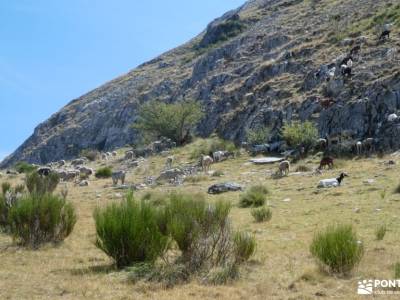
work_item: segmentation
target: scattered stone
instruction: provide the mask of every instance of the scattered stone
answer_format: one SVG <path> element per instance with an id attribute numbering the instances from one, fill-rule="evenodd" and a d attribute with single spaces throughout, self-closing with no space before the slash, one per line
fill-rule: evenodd
<path id="1" fill-rule="evenodd" d="M 265 158 L 261 158 L 251 159 L 250 162 L 251 162 L 258 165 L 261 164 L 270 164 L 282 161 L 284 160 L 284 158 L 272 157 L 263 157 Z"/>
<path id="2" fill-rule="evenodd" d="M 292 200 L 290 198 L 286 198 L 281 201 L 285 202 L 289 202 Z"/>
<path id="3" fill-rule="evenodd" d="M 359 208 L 355 208 L 354 211 L 356 213 L 358 213 L 362 210 Z"/>
<path id="4" fill-rule="evenodd" d="M 363 183 L 367 185 L 370 185 L 374 183 L 376 181 L 373 179 L 366 179 L 368 180 L 364 180 Z"/>
<path id="5" fill-rule="evenodd" d="M 120 193 L 116 193 L 114 196 L 117 198 L 121 198 L 124 196 Z"/>
<path id="6" fill-rule="evenodd" d="M 238 184 L 233 182 L 227 182 L 225 183 L 214 184 L 208 188 L 208 193 L 211 194 L 218 194 L 227 192 L 232 191 L 242 191 L 242 187 Z"/>
<path id="7" fill-rule="evenodd" d="M 167 170 L 161 172 L 160 176 L 155 180 L 157 181 L 169 181 L 178 177 L 183 176 L 185 175 L 184 171 L 180 169 L 176 168 Z"/>
<path id="8" fill-rule="evenodd" d="M 84 180 L 80 182 L 79 185 L 81 187 L 89 186 L 89 182 L 86 180 Z"/>

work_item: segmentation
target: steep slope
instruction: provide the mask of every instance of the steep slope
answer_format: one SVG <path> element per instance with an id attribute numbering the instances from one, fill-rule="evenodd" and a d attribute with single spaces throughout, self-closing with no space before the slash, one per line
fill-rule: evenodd
<path id="1" fill-rule="evenodd" d="M 21 160 L 38 163 L 43 163 L 76 156 L 85 148 L 108 150 L 135 142 L 137 134 L 131 127 L 136 117 L 136 112 L 141 103 L 156 98 L 169 102 L 190 98 L 201 101 L 207 113 L 198 130 L 204 137 L 216 131 L 222 136 L 237 141 L 243 140 L 247 128 L 265 125 L 272 127 L 275 135 L 285 121 L 310 119 L 318 123 L 321 136 L 336 134 L 344 130 L 355 139 L 373 136 L 382 147 L 399 148 L 400 144 L 398 137 L 400 122 L 387 122 L 387 116 L 400 108 L 400 66 L 398 52 L 399 45 L 400 6 L 395 1 L 351 0 L 251 0 L 236 10 L 229 12 L 211 23 L 204 32 L 186 44 L 162 55 L 151 61 L 73 101 L 35 129 L 33 135 L 10 156 L 1 163 L 0 167 L 5 167 Z M 360 54 L 354 57 L 353 79 L 346 79 L 341 76 L 339 69 L 341 61 L 356 44 L 361 46 Z M 393 22 L 391 40 L 378 43 L 375 31 L 379 24 Z M 336 77 L 328 83 L 322 74 L 333 63 L 337 65 Z M 336 103 L 325 108 L 317 101 L 318 97 L 322 99 L 331 99 Z"/>

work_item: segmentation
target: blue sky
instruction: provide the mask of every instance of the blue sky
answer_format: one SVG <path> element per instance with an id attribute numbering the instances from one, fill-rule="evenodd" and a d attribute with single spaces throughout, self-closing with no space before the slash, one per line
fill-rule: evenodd
<path id="1" fill-rule="evenodd" d="M 0 160 L 13 151 L 27 138 L 32 134 L 35 127 L 70 101 L 111 79 L 160 54 L 187 41 L 203 30 L 210 21 L 226 12 L 243 4 L 245 0 L 205 0 L 199 1 L 167 0 L 149 0 L 143 1 L 121 0 L 0 0 Z"/>

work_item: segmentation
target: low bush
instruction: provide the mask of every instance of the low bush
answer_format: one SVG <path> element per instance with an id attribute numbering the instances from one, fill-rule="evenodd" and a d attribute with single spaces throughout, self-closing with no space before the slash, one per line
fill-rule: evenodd
<path id="1" fill-rule="evenodd" d="M 299 165 L 298 167 L 297 165 L 296 172 L 308 172 L 312 171 L 312 168 L 306 165 Z"/>
<path id="2" fill-rule="evenodd" d="M 356 232 L 351 225 L 336 225 L 327 227 L 325 231 L 317 233 L 314 238 L 310 247 L 311 254 L 317 259 L 322 266 L 327 268 L 329 272 L 345 274 L 350 272 L 360 261 L 363 255 L 364 251 L 362 244 L 358 239 Z"/>
<path id="3" fill-rule="evenodd" d="M 266 127 L 259 127 L 261 128 L 249 129 L 246 132 L 246 139 L 248 144 L 251 145 L 259 145 L 267 143 L 269 139 L 270 135 L 270 128 Z"/>
<path id="4" fill-rule="evenodd" d="M 11 190 L 11 184 L 8 182 L 3 182 L 1 186 L 2 188 L 2 194 L 4 195 L 9 191 Z"/>
<path id="5" fill-rule="evenodd" d="M 220 177 L 224 175 L 224 172 L 220 170 L 217 170 L 213 172 L 212 177 Z"/>
<path id="6" fill-rule="evenodd" d="M 86 149 L 81 151 L 81 156 L 86 158 L 90 161 L 95 161 L 99 158 L 100 154 L 98 150 Z"/>
<path id="7" fill-rule="evenodd" d="M 101 168 L 100 168 L 96 171 L 95 176 L 97 178 L 110 178 L 112 175 L 112 168 L 110 167 L 103 167 Z"/>
<path id="8" fill-rule="evenodd" d="M 264 222 L 269 221 L 272 217 L 272 211 L 268 208 L 262 207 L 260 208 L 255 208 L 251 210 L 251 214 L 254 218 L 256 222 Z"/>
<path id="9" fill-rule="evenodd" d="M 383 240 L 384 237 L 386 233 L 387 229 L 386 224 L 383 224 L 377 227 L 375 232 L 376 240 Z"/>
<path id="10" fill-rule="evenodd" d="M 195 183 L 208 180 L 208 177 L 205 175 L 191 175 L 193 176 L 189 176 L 184 179 L 185 182 L 194 183 Z"/>
<path id="11" fill-rule="evenodd" d="M 97 236 L 96 241 L 96 246 L 108 255 L 113 258 L 118 268 L 128 266 L 134 263 L 143 262 L 153 263 L 159 257 L 167 250 L 169 242 L 169 238 L 160 231 L 160 214 L 159 210 L 146 201 L 137 201 L 130 192 L 122 203 L 114 203 L 102 209 L 96 209 L 94 215 Z"/>
<path id="12" fill-rule="evenodd" d="M 41 176 L 35 172 L 32 173 L 27 175 L 26 180 L 26 186 L 29 192 L 29 193 L 43 195 L 47 193 L 52 193 L 56 188 L 60 181 L 60 180 L 59 176 L 55 173 L 51 173 L 47 176 Z"/>
<path id="13" fill-rule="evenodd" d="M 64 240 L 72 231 L 76 222 L 76 216 L 74 208 L 70 203 L 58 196 L 47 194 L 42 195 L 38 194 L 27 194 L 21 198 L 10 208 L 9 213 L 8 220 L 10 227 L 10 231 L 15 241 L 24 246 L 35 248 L 44 243 L 51 242 L 57 243 Z"/>
<path id="14" fill-rule="evenodd" d="M 191 145 L 190 156 L 191 159 L 197 159 L 203 155 L 209 155 L 211 151 L 212 152 L 221 151 L 228 151 L 233 153 L 238 154 L 238 151 L 234 143 L 230 141 L 224 140 L 215 136 L 210 137 L 212 138 L 206 139 L 199 139 L 197 140 Z"/>
<path id="15" fill-rule="evenodd" d="M 240 196 L 239 205 L 239 207 L 245 208 L 248 207 L 257 207 L 262 206 L 265 204 L 266 198 L 267 193 L 268 195 L 268 190 L 265 186 L 261 185 L 256 185 L 251 187 L 245 192 Z"/>
<path id="16" fill-rule="evenodd" d="M 246 232 L 237 232 L 234 237 L 234 252 L 235 260 L 238 262 L 243 262 L 249 260 L 251 256 L 255 253 L 256 247 L 256 242 L 254 236 L 253 236 Z"/>
<path id="17" fill-rule="evenodd" d="M 302 123 L 295 122 L 291 124 L 284 124 L 282 131 L 282 135 L 287 144 L 291 147 L 299 148 L 297 147 L 304 146 L 306 153 L 314 146 L 318 136 L 318 130 L 312 122 L 307 121 Z"/>
<path id="18" fill-rule="evenodd" d="M 30 173 L 37 170 L 37 167 L 26 162 L 18 162 L 15 166 L 15 170 L 19 173 Z"/>

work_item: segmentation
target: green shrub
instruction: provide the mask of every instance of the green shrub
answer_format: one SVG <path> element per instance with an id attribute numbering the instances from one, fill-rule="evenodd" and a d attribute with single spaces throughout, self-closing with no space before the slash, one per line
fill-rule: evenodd
<path id="1" fill-rule="evenodd" d="M 206 283 L 214 285 L 223 285 L 228 283 L 233 280 L 237 279 L 239 276 L 239 272 L 238 265 L 236 264 L 229 264 L 229 265 L 221 267 L 217 267 L 210 270 L 207 274 L 204 280 Z"/>
<path id="2" fill-rule="evenodd" d="M 266 198 L 267 193 L 268 195 L 268 190 L 265 186 L 261 185 L 257 185 L 249 188 L 247 191 L 240 195 L 239 206 L 240 207 L 244 208 L 249 207 L 257 207 L 262 206 L 265 204 Z"/>
<path id="3" fill-rule="evenodd" d="M 383 240 L 384 237 L 386 233 L 387 229 L 386 224 L 383 224 L 378 227 L 377 228 L 375 232 L 376 239 L 379 240 Z"/>
<path id="4" fill-rule="evenodd" d="M 150 192 L 146 192 L 141 198 L 142 200 L 147 201 L 156 206 L 165 205 L 167 202 L 168 196 L 164 193 L 149 191 Z"/>
<path id="5" fill-rule="evenodd" d="M 298 167 L 297 165 L 296 172 L 308 172 L 312 171 L 311 167 L 310 167 L 306 165 L 299 165 Z"/>
<path id="6" fill-rule="evenodd" d="M 187 182 L 191 183 L 195 183 L 208 180 L 208 177 L 205 175 L 192 175 L 187 177 L 186 177 L 184 181 Z"/>
<path id="7" fill-rule="evenodd" d="M 16 171 L 19 173 L 30 173 L 38 169 L 37 168 L 37 167 L 26 162 L 21 161 L 23 162 L 18 162 L 15 166 Z"/>
<path id="8" fill-rule="evenodd" d="M 235 260 L 239 262 L 244 262 L 250 259 L 251 256 L 255 253 L 256 247 L 256 242 L 254 236 L 250 235 L 249 233 L 243 232 L 237 232 L 234 237 L 234 252 Z"/>
<path id="9" fill-rule="evenodd" d="M 110 178 L 112 175 L 112 168 L 110 167 L 103 167 L 96 170 L 95 175 L 96 178 Z"/>
<path id="10" fill-rule="evenodd" d="M 228 216 L 231 208 L 230 203 L 219 201 L 214 205 L 206 203 L 205 199 L 201 195 L 171 194 L 169 203 L 166 208 L 165 214 L 166 226 L 166 231 L 177 244 L 182 253 L 182 258 L 186 265 L 192 270 L 199 270 L 203 265 L 214 266 L 219 265 L 227 260 L 229 256 L 231 237 L 230 223 Z"/>
<path id="11" fill-rule="evenodd" d="M 272 211 L 268 208 L 262 207 L 260 208 L 255 208 L 251 210 L 251 214 L 254 218 L 256 222 L 264 222 L 269 221 L 272 217 Z"/>
<path id="12" fill-rule="evenodd" d="M 291 124 L 284 124 L 282 131 L 282 135 L 287 144 L 291 147 L 299 148 L 297 147 L 304 146 L 306 153 L 314 146 L 318 136 L 318 130 L 312 122 L 307 121 L 303 123 L 295 122 Z"/>
<path id="13" fill-rule="evenodd" d="M 246 132 L 246 139 L 249 145 L 258 145 L 263 144 L 268 142 L 270 135 L 270 128 L 268 127 L 259 127 L 261 128 L 252 129 L 248 129 Z"/>
<path id="14" fill-rule="evenodd" d="M 149 203 L 145 201 L 136 201 L 130 192 L 122 203 L 112 204 L 103 209 L 96 209 L 94 215 L 97 236 L 96 241 L 96 246 L 108 255 L 113 258 L 118 268 L 128 266 L 134 263 L 143 262 L 153 263 L 159 257 L 167 250 L 169 242 L 169 238 L 160 231 L 160 211 Z"/>
<path id="15" fill-rule="evenodd" d="M 35 172 L 32 173 L 27 175 L 26 178 L 26 186 L 29 192 L 29 193 L 42 195 L 48 193 L 52 193 L 56 188 L 59 183 L 60 179 L 58 175 L 55 173 L 51 173 L 47 176 L 41 176 Z"/>
<path id="16" fill-rule="evenodd" d="M 324 266 L 327 267 L 330 272 L 346 274 L 352 270 L 360 261 L 363 255 L 364 251 L 362 244 L 359 241 L 355 231 L 351 225 L 336 225 L 334 226 L 329 226 L 325 231 L 317 233 L 314 238 L 310 247 L 311 254 Z"/>
<path id="17" fill-rule="evenodd" d="M 194 142 L 191 146 L 192 146 L 192 150 L 190 152 L 190 158 L 193 159 L 197 159 L 201 157 L 201 155 L 209 155 L 211 151 L 212 152 L 221 151 L 228 151 L 236 154 L 239 152 L 238 151 L 234 143 L 230 141 L 224 140 L 215 136 L 210 137 L 212 138 L 206 139 L 199 139 Z"/>
<path id="18" fill-rule="evenodd" d="M 10 209 L 8 219 L 10 227 L 10 231 L 13 237 L 19 244 L 35 248 L 44 243 L 51 242 L 58 242 L 62 241 L 71 233 L 76 222 L 76 217 L 74 207 L 68 202 L 58 196 L 47 194 L 42 195 L 38 194 L 28 194 L 19 199 Z"/>
<path id="19" fill-rule="evenodd" d="M 200 121 L 203 116 L 202 110 L 199 102 L 191 100 L 178 102 L 170 104 L 155 100 L 144 103 L 140 108 L 138 114 L 138 121 L 132 126 L 145 135 L 144 136 L 145 140 L 152 140 L 159 137 L 165 137 L 175 141 L 179 146 L 189 141 L 196 124 Z"/>
<path id="20" fill-rule="evenodd" d="M 8 182 L 3 182 L 1 186 L 2 186 L 2 194 L 4 195 L 9 191 L 11 190 L 11 184 Z"/>
<path id="21" fill-rule="evenodd" d="M 220 177 L 224 175 L 224 172 L 220 170 L 217 170 L 213 172 L 212 177 Z"/>
<path id="22" fill-rule="evenodd" d="M 87 149 L 85 149 L 81 151 L 81 156 L 86 158 L 90 161 L 96 161 L 100 155 L 99 151 L 97 150 Z"/>

